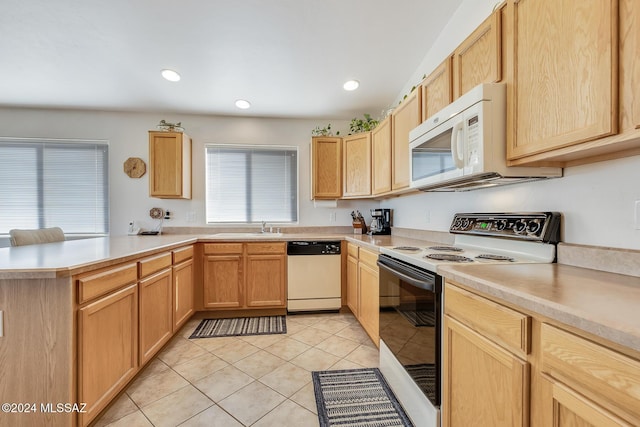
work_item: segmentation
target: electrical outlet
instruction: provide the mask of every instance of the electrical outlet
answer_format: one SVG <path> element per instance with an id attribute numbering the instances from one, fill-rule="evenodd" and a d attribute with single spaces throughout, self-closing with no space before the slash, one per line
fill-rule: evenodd
<path id="1" fill-rule="evenodd" d="M 635 230 L 636 229 L 640 230 L 640 201 L 635 201 L 634 223 Z"/>
<path id="2" fill-rule="evenodd" d="M 331 212 L 329 216 L 329 221 L 332 222 L 336 222 L 336 212 Z"/>

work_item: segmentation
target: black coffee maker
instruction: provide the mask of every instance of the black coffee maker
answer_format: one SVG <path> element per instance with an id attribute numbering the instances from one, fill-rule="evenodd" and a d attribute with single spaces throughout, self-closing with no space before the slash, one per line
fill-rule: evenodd
<path id="1" fill-rule="evenodd" d="M 372 221 L 370 226 L 370 230 L 369 234 L 374 235 L 391 235 L 391 225 L 392 209 L 371 209 L 370 212 L 372 217 Z"/>

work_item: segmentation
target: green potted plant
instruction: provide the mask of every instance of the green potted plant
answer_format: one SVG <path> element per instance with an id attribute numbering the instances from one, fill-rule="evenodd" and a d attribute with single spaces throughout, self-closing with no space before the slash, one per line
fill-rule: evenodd
<path id="1" fill-rule="evenodd" d="M 312 130 L 312 136 L 333 136 L 333 134 L 331 130 L 331 124 L 329 124 L 325 127 L 321 128 L 320 126 L 316 126 L 316 128 Z M 340 134 L 339 130 L 336 134 L 336 136 Z"/>
<path id="2" fill-rule="evenodd" d="M 373 130 L 379 123 L 379 121 L 374 119 L 368 114 L 364 113 L 364 119 L 354 118 L 351 120 L 350 127 L 350 134 L 353 134 L 363 132 L 367 132 Z"/>

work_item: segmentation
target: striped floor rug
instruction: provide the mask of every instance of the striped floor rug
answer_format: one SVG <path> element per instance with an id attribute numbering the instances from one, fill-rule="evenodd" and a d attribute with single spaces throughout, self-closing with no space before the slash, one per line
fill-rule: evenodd
<path id="1" fill-rule="evenodd" d="M 215 319 L 203 319 L 189 338 L 203 338 L 220 337 L 275 334 L 285 334 L 287 330 L 286 325 L 286 316 L 282 315 L 276 316 L 247 317 L 239 318 Z"/>
<path id="2" fill-rule="evenodd" d="M 413 426 L 380 372 L 378 368 L 312 372 L 319 421 L 321 427 L 336 426 L 349 426 L 358 427 L 373 426 L 377 427 L 406 426 Z"/>

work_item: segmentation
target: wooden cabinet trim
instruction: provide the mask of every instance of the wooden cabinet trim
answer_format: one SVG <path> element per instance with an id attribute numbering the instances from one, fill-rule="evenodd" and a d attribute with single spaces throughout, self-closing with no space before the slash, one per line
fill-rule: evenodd
<path id="1" fill-rule="evenodd" d="M 286 242 L 260 242 L 258 243 L 246 243 L 246 249 L 247 254 L 282 254 L 286 253 Z"/>
<path id="2" fill-rule="evenodd" d="M 453 285 L 450 281 L 445 284 L 445 313 L 452 317 L 457 319 L 473 329 L 479 332 L 523 358 L 530 352 L 531 332 L 531 317 L 516 311 Z"/>
<path id="3" fill-rule="evenodd" d="M 356 258 L 357 260 L 359 253 L 359 246 L 356 245 L 351 243 L 348 243 L 347 246 L 347 251 L 349 256 L 352 256 Z"/>
<path id="4" fill-rule="evenodd" d="M 159 271 L 172 265 L 172 254 L 169 252 L 156 255 L 146 258 L 142 259 L 138 261 L 139 271 L 139 277 L 142 278 L 149 276 L 149 275 Z"/>
<path id="5" fill-rule="evenodd" d="M 193 244 L 189 246 L 173 250 L 172 252 L 173 256 L 173 264 L 177 264 L 186 260 L 189 259 L 193 258 L 194 253 L 194 249 Z"/>
<path id="6" fill-rule="evenodd" d="M 106 294 L 128 284 L 135 283 L 138 277 L 137 263 L 132 263 L 116 267 L 111 267 L 94 272 L 87 273 L 77 276 L 76 280 L 78 288 L 78 303 L 83 304 L 91 300 Z"/>
<path id="7" fill-rule="evenodd" d="M 208 243 L 204 245 L 204 252 L 206 255 L 213 254 L 243 254 L 243 243 Z"/>
<path id="8" fill-rule="evenodd" d="M 363 248 L 360 248 L 359 253 L 359 261 L 362 263 L 366 264 L 372 268 L 378 269 L 377 265 L 378 253 L 367 250 Z"/>

